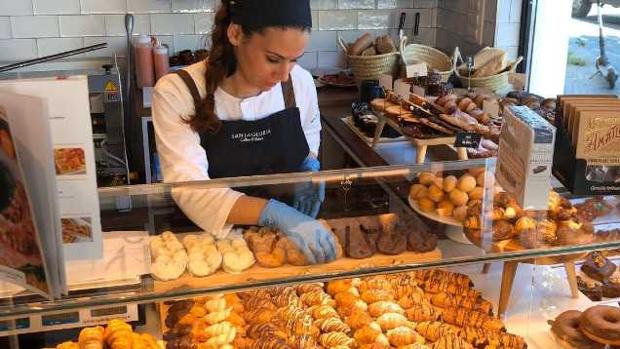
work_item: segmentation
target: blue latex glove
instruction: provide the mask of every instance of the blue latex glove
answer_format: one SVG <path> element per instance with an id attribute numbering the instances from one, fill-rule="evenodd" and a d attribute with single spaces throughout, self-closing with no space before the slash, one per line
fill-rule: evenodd
<path id="1" fill-rule="evenodd" d="M 320 209 L 321 204 L 325 198 L 325 186 L 324 182 L 315 183 L 309 182 L 299 182 L 294 185 L 294 196 L 293 207 L 303 213 L 315 219 Z M 305 172 L 318 172 L 320 169 L 320 162 L 315 158 L 310 156 L 305 159 L 300 168 L 300 171 Z"/>
<path id="2" fill-rule="evenodd" d="M 297 245 L 300 250 L 311 264 L 324 263 L 332 261 L 336 258 L 335 246 L 336 242 L 332 234 L 327 231 L 318 221 L 277 200 L 271 199 L 261 213 L 258 224 L 264 226 L 278 229 L 288 237 L 291 241 Z"/>

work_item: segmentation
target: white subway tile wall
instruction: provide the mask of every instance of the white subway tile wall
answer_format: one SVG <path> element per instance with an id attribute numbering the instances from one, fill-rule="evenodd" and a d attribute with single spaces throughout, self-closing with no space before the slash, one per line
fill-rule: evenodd
<path id="1" fill-rule="evenodd" d="M 80 14 L 80 0 L 56 0 L 52 1 L 48 0 L 33 0 L 33 9 L 35 15 L 53 15 L 76 14 Z M 12 0 L 20 2 L 25 0 Z M 10 0 L 4 0 L 7 1 L 12 1 Z"/>
<path id="2" fill-rule="evenodd" d="M 9 17 L 0 17 L 0 39 L 8 39 L 12 37 L 11 21 Z"/>
<path id="3" fill-rule="evenodd" d="M 13 37 L 18 38 L 27 38 L 50 37 L 59 37 L 59 19 L 55 16 L 26 16 L 24 17 L 12 17 L 11 20 Z"/>
<path id="4" fill-rule="evenodd" d="M 208 35 L 212 29 L 214 13 L 221 0 L 0 0 L 0 62 L 5 62 L 33 58 L 107 41 L 110 48 L 88 54 L 89 56 L 124 55 L 126 51 L 124 14 L 131 12 L 134 16 L 134 34 L 152 34 L 169 47 L 171 55 L 183 49 L 196 49 L 208 44 Z M 386 34 L 395 37 L 401 11 L 406 13 L 405 33 L 409 37 L 409 41 L 439 47 L 450 55 L 457 44 L 466 49 L 475 49 L 483 45 L 504 44 L 511 53 L 515 52 L 518 39 L 513 28 L 518 27 L 522 0 L 311 0 L 313 27 L 310 43 L 299 63 L 306 68 L 345 66 L 345 57 L 337 42 L 338 35 L 350 43 L 366 31 L 376 36 Z M 414 36 L 415 14 L 419 14 L 418 32 Z M 506 34 L 502 21 L 511 24 Z"/>
<path id="5" fill-rule="evenodd" d="M 127 0 L 80 0 L 82 14 L 124 14 L 127 10 Z"/>

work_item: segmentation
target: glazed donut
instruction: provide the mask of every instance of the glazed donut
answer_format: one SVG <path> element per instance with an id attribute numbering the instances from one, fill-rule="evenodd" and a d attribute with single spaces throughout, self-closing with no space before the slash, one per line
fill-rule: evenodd
<path id="1" fill-rule="evenodd" d="M 579 328 L 580 326 L 580 322 L 579 318 L 582 316 L 582 312 L 575 310 L 569 310 L 562 313 L 552 322 L 551 331 L 558 341 L 566 349 L 576 348 L 591 349 L 600 349 L 604 348 L 604 345 L 594 342 L 584 335 Z"/>
<path id="2" fill-rule="evenodd" d="M 602 305 L 598 305 L 588 309 L 582 313 L 579 319 L 581 331 L 590 339 L 599 343 L 614 345 L 620 345 L 620 308 Z"/>

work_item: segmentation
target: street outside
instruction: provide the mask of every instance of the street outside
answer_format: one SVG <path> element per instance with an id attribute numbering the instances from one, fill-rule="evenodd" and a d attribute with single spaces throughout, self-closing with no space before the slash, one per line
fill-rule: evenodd
<path id="1" fill-rule="evenodd" d="M 565 89 L 565 94 L 607 94 L 620 92 L 620 79 L 616 84 L 615 89 L 611 90 L 606 80 L 600 75 L 591 78 L 597 71 L 595 62 L 600 53 L 599 48 L 599 33 L 596 4 L 586 18 L 571 18 L 570 27 L 569 56 L 566 74 Z M 620 73 L 620 8 L 615 8 L 606 4 L 602 9 L 604 28 L 606 54 L 611 65 Z"/>

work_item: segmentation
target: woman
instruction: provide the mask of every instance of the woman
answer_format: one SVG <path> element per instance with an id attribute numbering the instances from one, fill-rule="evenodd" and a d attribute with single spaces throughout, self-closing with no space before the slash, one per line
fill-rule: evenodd
<path id="1" fill-rule="evenodd" d="M 295 63 L 303 54 L 312 24 L 309 0 L 224 0 L 216 13 L 209 60 L 189 66 L 175 74 L 169 74 L 158 81 L 153 95 L 153 119 L 163 175 L 166 182 L 179 182 L 238 176 L 301 171 L 318 171 L 320 166 L 317 156 L 320 140 L 320 121 L 316 91 L 311 75 Z M 233 224 L 261 225 L 279 229 L 299 247 L 310 263 L 323 263 L 335 259 L 335 239 L 315 218 L 324 195 L 321 187 L 306 183 L 295 184 L 294 208 L 277 200 L 254 197 L 226 188 L 194 190 L 189 188 L 172 190 L 175 200 L 188 217 L 200 227 L 221 237 L 225 236 Z"/>

